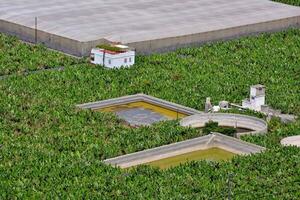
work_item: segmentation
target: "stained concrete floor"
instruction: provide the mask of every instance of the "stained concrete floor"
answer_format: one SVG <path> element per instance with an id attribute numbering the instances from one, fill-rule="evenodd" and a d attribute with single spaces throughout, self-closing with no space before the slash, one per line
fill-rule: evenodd
<path id="1" fill-rule="evenodd" d="M 35 21 L 35 17 L 38 17 L 38 29 L 56 35 L 82 42 L 98 40 L 104 38 L 110 41 L 116 41 L 128 44 L 143 41 L 155 40 L 165 38 L 170 38 L 231 28 L 300 16 L 300 8 L 272 2 L 268 0 L 163 0 L 141 0 L 135 1 L 113 0 L 53 0 L 49 1 L 33 0 L 0 0 L 0 20 L 11 22 L 28 27 L 34 28 Z M 5 27 L 2 27 L 2 31 L 5 31 Z M 254 29 L 248 32 L 255 32 Z"/>
<path id="2" fill-rule="evenodd" d="M 135 126 L 147 126 L 160 121 L 168 120 L 168 118 L 159 113 L 152 111 L 148 109 L 140 108 L 129 108 L 131 109 L 127 109 L 121 110 L 116 112 L 117 116 L 129 123 L 130 125 Z"/>

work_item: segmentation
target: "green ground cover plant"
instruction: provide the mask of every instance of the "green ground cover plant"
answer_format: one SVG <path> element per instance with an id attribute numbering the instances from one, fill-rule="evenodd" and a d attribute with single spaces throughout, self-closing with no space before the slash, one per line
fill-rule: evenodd
<path id="1" fill-rule="evenodd" d="M 249 96 L 249 85 L 260 83 L 267 86 L 267 103 L 273 107 L 288 113 L 300 114 L 300 65 L 299 61 L 300 49 L 300 30 L 293 30 L 207 45 L 197 48 L 186 48 L 165 54 L 137 57 L 137 63 L 134 67 L 110 70 L 88 64 L 67 64 L 64 71 L 47 71 L 26 76 L 14 75 L 4 80 L 0 80 L 0 199 L 39 199 L 43 198 L 54 199 L 76 199 L 80 198 L 121 199 L 226 199 L 228 194 L 228 186 L 227 182 L 229 174 L 233 174 L 231 185 L 233 199 L 299 199 L 300 184 L 300 149 L 293 147 L 281 147 L 279 143 L 282 137 L 300 134 L 300 121 L 287 125 L 282 124 L 277 120 L 270 122 L 270 132 L 263 136 L 247 136 L 242 139 L 268 148 L 266 152 L 246 157 L 238 156 L 230 162 L 219 163 L 202 161 L 189 163 L 163 171 L 147 166 L 140 166 L 132 170 L 123 170 L 104 165 L 100 160 L 201 136 L 200 130 L 180 127 L 177 121 L 161 122 L 150 127 L 132 128 L 125 125 L 112 113 L 93 112 L 76 108 L 76 104 L 95 101 L 143 92 L 150 95 L 197 109 L 203 110 L 206 97 L 210 96 L 214 104 L 223 99 L 233 102 L 240 103 L 242 99 Z"/>
<path id="2" fill-rule="evenodd" d="M 237 132 L 237 130 L 235 128 L 231 127 L 220 127 L 218 123 L 219 122 L 210 121 L 206 123 L 205 124 L 205 125 L 202 130 L 203 133 L 208 134 L 215 132 L 221 133 L 225 135 L 227 135 L 233 137 L 234 137 Z"/>
<path id="3" fill-rule="evenodd" d="M 65 66 L 81 63 L 84 60 L 71 57 L 59 52 L 53 51 L 46 48 L 42 45 L 38 45 L 26 44 L 17 39 L 16 37 L 10 36 L 0 33 L 0 76 L 4 75 L 8 75 L 14 73 L 22 73 L 41 69 Z"/>
<path id="4" fill-rule="evenodd" d="M 97 45 L 97 48 L 108 50 L 112 51 L 116 51 L 117 52 L 122 51 L 122 49 L 118 47 L 107 44 L 103 44 L 101 45 Z"/>
<path id="5" fill-rule="evenodd" d="M 272 0 L 274 1 L 287 4 L 296 6 L 300 6 L 300 0 Z"/>

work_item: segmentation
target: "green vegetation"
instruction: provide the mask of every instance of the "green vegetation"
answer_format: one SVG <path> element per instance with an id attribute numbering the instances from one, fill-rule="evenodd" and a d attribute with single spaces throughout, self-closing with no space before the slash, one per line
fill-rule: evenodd
<path id="1" fill-rule="evenodd" d="M 166 54 L 137 57 L 137 63 L 134 67 L 117 70 L 109 70 L 87 64 L 65 65 L 66 69 L 62 71 L 50 71 L 24 76 L 12 76 L 4 80 L 0 80 L 0 199 L 40 199 L 45 197 L 63 199 L 85 198 L 114 199 L 225 199 L 227 194 L 227 178 L 230 173 L 234 173 L 232 180 L 232 191 L 233 199 L 298 199 L 300 188 L 299 180 L 300 158 L 300 148 L 279 146 L 280 138 L 300 133 L 300 121 L 289 125 L 283 125 L 276 121 L 271 123 L 270 133 L 265 136 L 248 136 L 243 139 L 269 148 L 267 152 L 247 157 L 236 157 L 231 162 L 219 163 L 200 161 L 189 163 L 164 171 L 146 166 L 141 166 L 136 169 L 128 171 L 104 165 L 100 160 L 199 136 L 198 130 L 180 127 L 177 121 L 162 122 L 150 127 L 144 127 L 136 129 L 125 126 L 112 114 L 76 109 L 76 104 L 112 98 L 141 92 L 198 109 L 203 110 L 205 98 L 210 95 L 215 103 L 225 99 L 231 102 L 240 102 L 244 98 L 249 96 L 249 85 L 259 83 L 267 86 L 267 101 L 269 105 L 288 113 L 300 114 L 300 65 L 299 61 L 300 49 L 300 30 L 290 30 L 284 32 L 207 45 L 199 48 L 187 48 Z M 0 59 L 3 75 L 8 69 L 11 73 L 19 71 L 10 68 L 20 62 L 13 60 L 4 63 L 3 60 L 9 60 L 10 54 L 2 53 Z M 9 43 L 2 35 L 1 48 L 10 44 L 11 48 L 30 48 L 21 42 Z M 42 65 L 52 66 L 53 60 L 38 56 L 31 66 L 35 67 L 35 63 L 46 62 Z M 18 54 L 14 57 L 19 60 L 37 56 L 36 52 L 30 51 L 25 54 Z"/>
<path id="2" fill-rule="evenodd" d="M 113 46 L 109 44 L 102 44 L 97 46 L 98 48 L 112 51 L 118 52 L 122 50 L 121 48 L 114 46 Z"/>
<path id="3" fill-rule="evenodd" d="M 84 60 L 70 57 L 65 55 L 65 54 L 50 50 L 41 45 L 37 45 L 26 44 L 22 42 L 15 37 L 9 36 L 3 35 L 5 34 L 0 33 L 0 75 L 8 75 L 14 73 L 20 73 L 42 69 L 52 68 L 53 67 L 68 66 L 80 63 Z"/>
<path id="4" fill-rule="evenodd" d="M 205 124 L 205 125 L 203 129 L 202 130 L 203 133 L 208 134 L 213 133 L 211 132 L 216 132 L 224 134 L 229 136 L 234 137 L 237 132 L 238 131 L 234 128 L 230 127 L 220 127 L 218 124 L 218 122 L 210 121 L 206 123 Z"/>
<path id="5" fill-rule="evenodd" d="M 300 6 L 300 0 L 272 0 L 278 2 L 292 5 L 296 6 Z"/>
<path id="6" fill-rule="evenodd" d="M 161 169 L 167 169 L 173 167 L 178 166 L 187 162 L 203 160 L 220 162 L 225 161 L 227 161 L 233 158 L 235 154 L 233 153 L 220 148 L 215 147 L 207 149 L 195 151 L 166 158 L 154 161 L 145 164 L 155 167 L 159 167 Z"/>

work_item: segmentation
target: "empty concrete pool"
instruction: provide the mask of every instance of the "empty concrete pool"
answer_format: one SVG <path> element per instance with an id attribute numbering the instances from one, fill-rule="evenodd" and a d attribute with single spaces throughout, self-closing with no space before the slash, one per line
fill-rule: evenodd
<path id="1" fill-rule="evenodd" d="M 108 107 L 97 110 L 95 111 L 113 112 L 117 114 L 120 118 L 125 120 L 126 121 L 130 124 L 135 125 L 149 125 L 153 123 L 166 120 L 170 120 L 182 118 L 187 116 L 187 115 L 178 111 L 171 110 L 160 106 L 145 102 L 141 101 L 140 102 L 136 102 L 125 104 Z"/>
<path id="2" fill-rule="evenodd" d="M 91 103 L 79 105 L 80 108 L 86 108 L 91 109 L 94 111 L 108 112 L 112 112 L 116 114 L 120 118 L 124 120 L 131 125 L 134 126 L 150 125 L 156 122 L 168 120 L 173 120 L 182 118 L 193 114 L 202 113 L 197 110 L 166 101 L 148 95 L 142 94 L 128 96 L 112 99 Z"/>
<path id="3" fill-rule="evenodd" d="M 215 161 L 226 160 L 230 159 L 235 155 L 248 155 L 261 152 L 265 150 L 265 148 L 254 144 L 248 143 L 232 137 L 227 136 L 217 133 L 213 133 L 211 134 L 181 142 L 175 143 L 138 152 L 104 160 L 104 163 L 122 168 L 126 168 L 133 167 L 139 165 L 146 165 L 155 166 L 163 169 L 176 166 L 183 163 L 193 160 L 208 160 Z"/>
<path id="4" fill-rule="evenodd" d="M 229 151 L 227 151 L 223 149 L 214 147 L 215 148 L 210 148 L 208 149 L 195 151 L 167 158 L 147 163 L 145 164 L 150 166 L 159 167 L 160 169 L 164 169 L 172 167 L 177 166 L 186 162 L 201 160 L 216 161 L 224 161 L 229 160 L 236 154 Z"/>

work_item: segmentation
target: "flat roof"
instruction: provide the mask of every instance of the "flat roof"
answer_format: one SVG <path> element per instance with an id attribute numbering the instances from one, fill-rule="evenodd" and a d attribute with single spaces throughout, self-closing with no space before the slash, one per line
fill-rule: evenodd
<path id="1" fill-rule="evenodd" d="M 0 5 L 0 20 L 21 25 L 26 27 L 35 28 L 35 17 L 38 17 L 38 29 L 42 31 L 63 37 L 82 42 L 92 41 L 102 39 L 128 44 L 143 41 L 153 40 L 201 33 L 254 24 L 300 16 L 300 8 L 279 3 L 272 2 L 268 0 L 221 0 L 144 0 L 134 1 L 112 0 L 90 0 L 86 1 L 78 0 L 53 0 L 49 1 L 31 0 L 1 0 Z M 5 32 L 5 27 L 1 27 L 0 30 Z"/>

